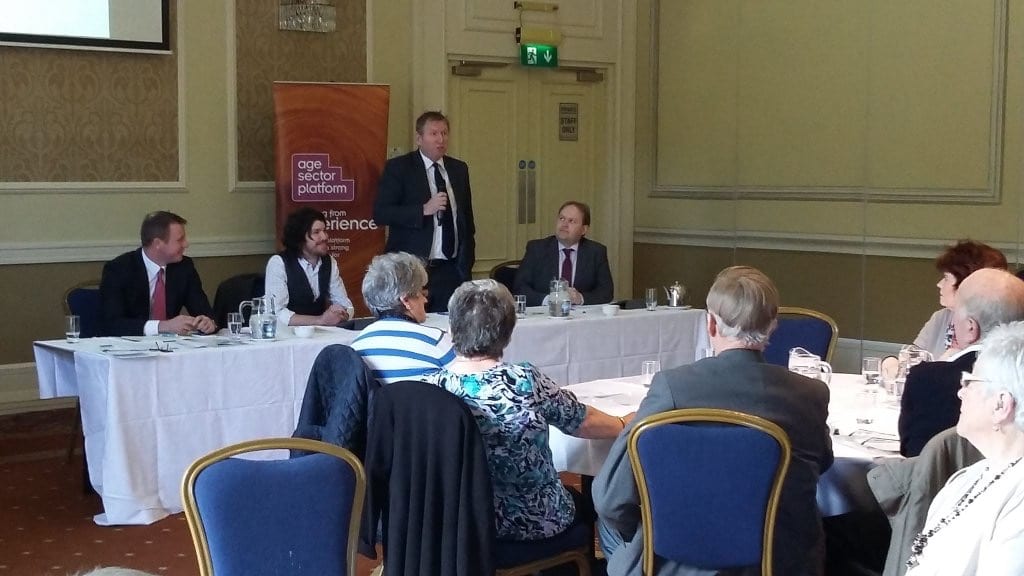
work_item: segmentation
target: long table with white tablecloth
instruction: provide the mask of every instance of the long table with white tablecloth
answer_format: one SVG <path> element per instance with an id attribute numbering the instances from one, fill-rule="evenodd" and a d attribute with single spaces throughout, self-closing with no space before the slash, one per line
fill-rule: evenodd
<path id="1" fill-rule="evenodd" d="M 824 516 L 834 516 L 871 505 L 872 498 L 864 476 L 877 456 L 898 456 L 897 422 L 899 409 L 897 403 L 882 391 L 867 393 L 861 375 L 835 374 L 830 384 L 829 425 L 833 432 L 833 450 L 836 458 L 833 466 L 821 476 L 818 486 L 818 506 Z M 637 410 L 648 389 L 635 377 L 597 380 L 568 386 L 582 402 L 592 405 L 608 413 L 621 416 Z M 556 470 L 594 476 L 598 474 L 611 448 L 613 440 L 588 440 L 565 435 L 556 428 L 550 427 L 550 444 Z"/>
<path id="2" fill-rule="evenodd" d="M 99 524 L 146 524 L 181 510 L 179 487 L 183 471 L 197 457 L 228 444 L 261 437 L 289 436 L 294 430 L 310 367 L 320 350 L 331 343 L 349 344 L 359 333 L 337 329 L 320 329 L 309 339 L 283 337 L 274 341 L 249 341 L 239 344 L 223 336 L 172 338 L 94 338 L 70 345 L 62 340 L 35 342 L 34 349 L 41 397 L 79 396 L 90 480 L 103 500 L 104 512 L 95 518 Z M 531 361 L 562 384 L 637 374 L 643 360 L 659 359 L 665 367 L 692 361 L 696 350 L 707 346 L 704 311 L 675 309 L 624 311 L 613 317 L 602 316 L 599 307 L 581 307 L 568 319 L 551 319 L 533 309 L 518 322 L 505 356 L 510 361 Z M 447 328 L 447 317 L 431 315 L 427 323 Z"/>

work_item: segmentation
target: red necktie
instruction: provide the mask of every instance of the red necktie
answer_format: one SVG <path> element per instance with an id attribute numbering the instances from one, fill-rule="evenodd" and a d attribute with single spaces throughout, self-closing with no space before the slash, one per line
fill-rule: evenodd
<path id="1" fill-rule="evenodd" d="M 565 257 L 562 263 L 561 270 L 561 279 L 567 282 L 572 287 L 573 274 L 572 257 L 573 248 L 564 248 L 563 250 Z"/>
<path id="2" fill-rule="evenodd" d="M 151 303 L 151 311 L 150 320 L 167 320 L 165 280 L 164 281 L 165 271 L 161 267 L 157 275 Z"/>

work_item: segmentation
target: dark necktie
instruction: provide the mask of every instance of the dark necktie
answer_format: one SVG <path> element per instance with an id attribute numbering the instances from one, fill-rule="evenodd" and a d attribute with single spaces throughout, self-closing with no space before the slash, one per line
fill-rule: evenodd
<path id="1" fill-rule="evenodd" d="M 564 257 L 561 268 L 561 279 L 567 282 L 571 287 L 573 283 L 573 273 L 572 258 L 573 248 L 564 248 L 563 251 L 565 257 Z"/>
<path id="2" fill-rule="evenodd" d="M 151 311 L 150 320 L 167 320 L 166 304 L 165 272 L 162 267 L 158 272 L 154 288 L 151 304 Z"/>
<path id="3" fill-rule="evenodd" d="M 454 259 L 456 251 L 456 244 L 454 218 L 450 197 L 448 206 L 437 214 L 442 233 L 442 252 L 447 259 Z M 439 163 L 433 163 L 433 168 L 435 185 L 438 193 L 447 192 L 446 184 L 441 172 Z"/>

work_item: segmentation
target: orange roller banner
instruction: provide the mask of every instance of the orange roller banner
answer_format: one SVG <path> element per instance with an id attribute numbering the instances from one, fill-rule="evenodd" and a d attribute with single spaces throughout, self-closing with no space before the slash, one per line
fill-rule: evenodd
<path id="1" fill-rule="evenodd" d="M 366 84 L 275 82 L 273 86 L 275 117 L 276 219 L 279 249 L 283 226 L 288 214 L 300 207 L 309 206 L 321 211 L 326 218 L 331 255 L 337 259 L 342 279 L 359 316 L 369 315 L 361 294 L 361 283 L 370 259 L 384 250 L 385 231 L 372 220 L 374 200 L 386 157 L 388 122 L 389 86 Z"/>

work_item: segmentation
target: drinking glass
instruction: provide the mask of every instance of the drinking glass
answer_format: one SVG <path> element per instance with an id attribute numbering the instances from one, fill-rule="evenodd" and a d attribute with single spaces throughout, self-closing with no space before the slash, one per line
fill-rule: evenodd
<path id="1" fill-rule="evenodd" d="M 658 303 L 657 288 L 647 288 L 645 291 L 645 300 L 646 310 L 651 311 L 656 310 Z"/>
<path id="2" fill-rule="evenodd" d="M 235 340 L 240 339 L 242 329 L 243 319 L 242 313 L 232 312 L 227 315 L 227 325 L 231 338 Z"/>
<path id="3" fill-rule="evenodd" d="M 873 424 L 878 407 L 878 395 L 879 387 L 870 385 L 865 387 L 857 394 L 856 403 L 856 414 L 855 419 L 857 424 Z"/>
<path id="4" fill-rule="evenodd" d="M 650 385 L 655 374 L 660 371 L 660 362 L 656 360 L 652 361 L 643 361 L 641 368 L 641 380 L 644 385 Z"/>
<path id="5" fill-rule="evenodd" d="M 515 305 L 517 317 L 522 318 L 526 317 L 526 296 L 524 295 L 518 294 L 514 296 L 515 301 Z"/>
<path id="6" fill-rule="evenodd" d="M 80 336 L 80 317 L 77 315 L 67 315 L 65 318 L 65 327 L 66 341 L 70 343 L 75 343 L 79 342 Z"/>
<path id="7" fill-rule="evenodd" d="M 881 382 L 881 359 L 878 357 L 864 357 L 862 361 L 862 375 L 864 376 L 866 385 L 871 386 L 878 386 Z"/>
<path id="8" fill-rule="evenodd" d="M 896 381 L 899 374 L 899 361 L 897 357 L 891 355 L 881 359 L 880 368 L 882 383 L 883 387 L 888 395 L 897 398 L 900 394 L 897 389 Z"/>

